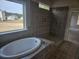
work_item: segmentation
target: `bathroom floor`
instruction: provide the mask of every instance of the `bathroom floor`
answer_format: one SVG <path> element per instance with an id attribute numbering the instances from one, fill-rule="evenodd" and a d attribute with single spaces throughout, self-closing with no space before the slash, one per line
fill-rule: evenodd
<path id="1" fill-rule="evenodd" d="M 50 58 L 48 59 L 79 59 L 79 42 L 78 44 L 79 41 L 77 37 L 77 40 L 75 42 L 74 39 L 72 41 L 60 40 L 56 37 L 51 37 L 50 41 L 51 40 L 54 41 L 57 48 L 56 49 L 56 53 L 55 51 L 54 55 L 50 56 Z M 50 53 L 51 54 L 54 52 Z M 76 36 L 78 37 L 78 35 Z M 73 39 L 73 36 L 72 37 Z M 56 39 L 57 39 L 57 40 L 56 41 Z M 78 40 L 78 43 L 77 41 Z M 76 42 L 77 42 L 77 43 L 76 44 Z M 53 49 L 52 48 L 52 50 L 53 50 Z"/>
<path id="2" fill-rule="evenodd" d="M 58 47 L 57 51 L 56 52 L 56 59 L 79 59 L 79 46 L 73 43 L 67 41 L 63 41 Z"/>

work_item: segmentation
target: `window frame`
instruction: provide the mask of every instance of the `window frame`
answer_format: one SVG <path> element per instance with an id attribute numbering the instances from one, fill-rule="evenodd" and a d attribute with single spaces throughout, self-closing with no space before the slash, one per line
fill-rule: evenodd
<path id="1" fill-rule="evenodd" d="M 25 5 L 27 5 L 23 3 L 22 6 L 23 4 L 23 28 L 21 29 L 10 30 L 8 31 L 0 32 L 0 35 L 10 34 L 19 32 L 26 31 L 27 30 L 26 21 L 26 12 Z"/>

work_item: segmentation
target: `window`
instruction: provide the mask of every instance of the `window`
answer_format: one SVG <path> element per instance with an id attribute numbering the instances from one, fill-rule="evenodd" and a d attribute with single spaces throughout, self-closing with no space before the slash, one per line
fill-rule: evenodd
<path id="1" fill-rule="evenodd" d="M 2 32 L 15 30 L 22 29 L 24 28 L 23 23 L 23 5 L 18 3 L 13 2 L 5 0 L 1 0 L 0 3 L 0 34 Z"/>
<path id="2" fill-rule="evenodd" d="M 79 14 L 78 16 L 77 25 L 79 25 Z"/>
<path id="3" fill-rule="evenodd" d="M 45 9 L 46 10 L 50 10 L 50 7 L 47 5 L 43 3 L 39 3 L 39 8 Z"/>

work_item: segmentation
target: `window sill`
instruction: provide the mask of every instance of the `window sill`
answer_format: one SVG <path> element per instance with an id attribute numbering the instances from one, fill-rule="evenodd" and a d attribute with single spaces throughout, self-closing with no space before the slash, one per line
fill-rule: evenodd
<path id="1" fill-rule="evenodd" d="M 18 30 L 14 30 L 3 32 L 1 32 L 0 35 L 3 35 L 15 33 L 23 31 L 27 31 L 27 29 L 16 29 Z"/>

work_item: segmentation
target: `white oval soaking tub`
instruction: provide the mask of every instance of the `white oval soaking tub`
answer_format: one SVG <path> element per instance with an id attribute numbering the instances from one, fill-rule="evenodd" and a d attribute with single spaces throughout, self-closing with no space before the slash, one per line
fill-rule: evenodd
<path id="1" fill-rule="evenodd" d="M 0 57 L 5 58 L 11 58 L 9 59 L 13 58 L 16 58 L 25 56 L 32 53 L 33 52 L 39 48 L 41 44 L 41 40 L 38 38 L 33 37 L 29 38 L 26 38 L 14 41 L 4 46 L 0 49 Z"/>

